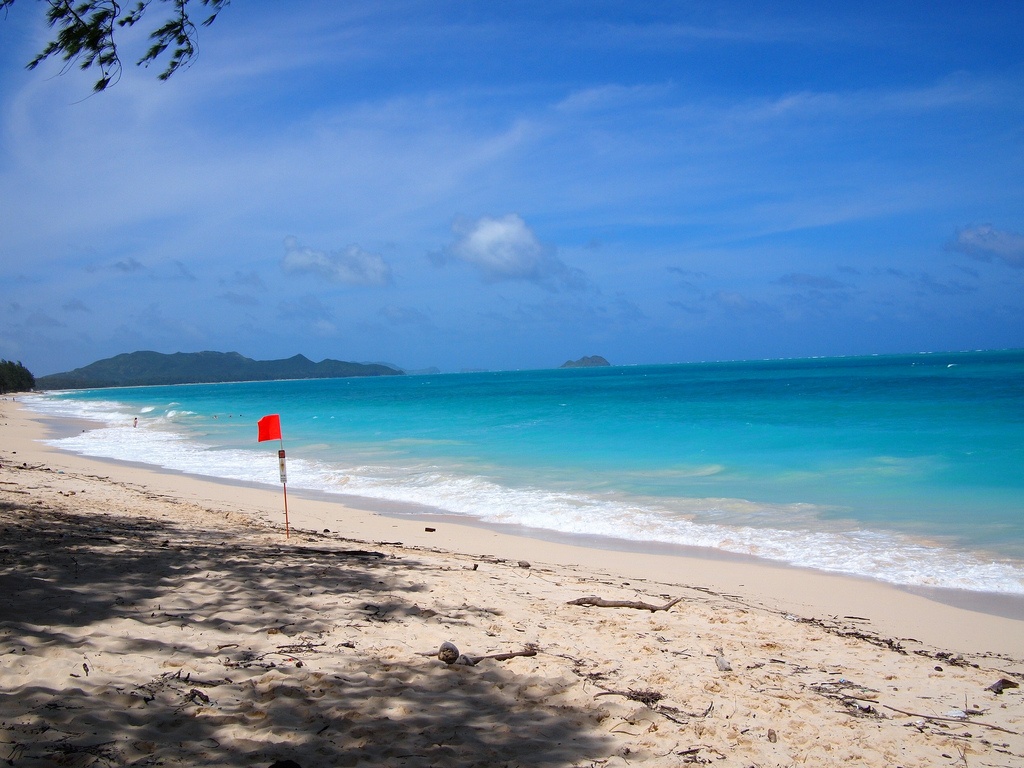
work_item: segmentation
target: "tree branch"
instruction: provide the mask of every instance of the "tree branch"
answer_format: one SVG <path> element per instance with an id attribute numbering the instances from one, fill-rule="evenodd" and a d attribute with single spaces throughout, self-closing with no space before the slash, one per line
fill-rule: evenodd
<path id="1" fill-rule="evenodd" d="M 126 12 L 116 0 L 46 0 L 48 7 L 46 14 L 48 25 L 56 30 L 55 37 L 26 66 L 30 71 L 54 55 L 65 61 L 60 74 L 65 74 L 74 64 L 84 71 L 97 66 L 101 74 L 93 88 L 94 92 L 102 91 L 119 80 L 122 70 L 121 60 L 115 35 L 117 28 L 135 26 L 151 8 L 152 0 L 140 0 Z M 150 33 L 150 46 L 136 64 L 147 67 L 171 48 L 170 60 L 157 79 L 167 80 L 178 70 L 189 65 L 197 54 L 197 29 L 189 14 L 189 4 L 204 6 L 212 12 L 200 23 L 209 27 L 230 0 L 161 0 L 174 4 L 168 19 Z M 15 0 L 0 0 L 0 9 L 6 10 L 12 6 Z"/>
<path id="2" fill-rule="evenodd" d="M 663 611 L 667 611 L 682 600 L 682 597 L 676 598 L 662 606 L 658 606 L 639 601 L 629 601 L 607 600 L 594 596 L 588 596 L 567 602 L 568 605 L 572 605 L 589 606 L 607 608 L 631 608 L 641 610 L 647 610 L 652 612 Z"/>
<path id="3" fill-rule="evenodd" d="M 882 706 L 892 711 L 912 717 L 920 718 L 931 721 L 958 723 L 962 725 L 975 725 L 1006 733 L 1014 735 L 1019 735 L 1017 731 L 1010 730 L 1000 726 L 979 721 L 936 716 L 910 712 L 887 705 L 883 704 Z"/>

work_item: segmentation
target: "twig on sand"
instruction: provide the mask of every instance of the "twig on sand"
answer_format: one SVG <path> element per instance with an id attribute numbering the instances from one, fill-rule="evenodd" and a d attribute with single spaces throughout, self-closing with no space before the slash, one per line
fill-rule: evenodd
<path id="1" fill-rule="evenodd" d="M 631 608 L 641 610 L 647 610 L 652 612 L 663 611 L 667 611 L 681 601 L 683 597 L 678 597 L 661 606 L 657 606 L 652 604 L 640 601 L 630 601 L 608 600 L 594 596 L 589 596 L 566 602 L 570 605 L 588 606 L 606 608 Z"/>
<path id="2" fill-rule="evenodd" d="M 979 721 L 929 715 L 911 712 L 907 711 L 883 704 L 882 706 L 892 711 L 912 717 L 920 718 L 931 721 L 946 722 L 975 725 L 1006 733 L 1013 735 L 1020 735 L 1018 732 L 1004 728 L 1000 726 Z"/>
<path id="3" fill-rule="evenodd" d="M 674 707 L 664 705 L 660 703 L 665 697 L 661 692 L 650 689 L 642 690 L 630 689 L 626 691 L 612 690 L 605 690 L 594 695 L 596 697 L 612 695 L 622 696 L 632 701 L 636 701 L 643 704 L 653 711 L 680 725 L 686 725 L 689 719 L 696 719 L 705 718 L 709 716 L 714 707 L 713 701 L 702 713 L 685 712 Z M 683 720 L 680 716 L 687 718 Z"/>
<path id="4" fill-rule="evenodd" d="M 653 709 L 665 696 L 661 693 L 652 689 L 644 690 L 637 690 L 631 689 L 627 691 L 608 690 L 595 694 L 595 698 L 601 696 L 616 695 L 625 697 L 630 700 L 640 702 Z"/>

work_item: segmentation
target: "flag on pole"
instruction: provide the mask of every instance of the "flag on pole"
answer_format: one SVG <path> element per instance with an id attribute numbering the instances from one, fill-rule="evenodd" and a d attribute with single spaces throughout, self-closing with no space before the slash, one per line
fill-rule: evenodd
<path id="1" fill-rule="evenodd" d="M 278 414 L 272 414 L 264 417 L 258 421 L 258 442 L 273 440 L 281 440 L 282 436 L 280 424 L 280 418 Z"/>
<path id="2" fill-rule="evenodd" d="M 272 414 L 263 417 L 257 422 L 258 430 L 258 442 L 277 440 L 281 441 L 280 451 L 278 450 L 280 478 L 283 490 L 285 523 L 286 539 L 290 536 L 287 495 L 286 457 L 284 448 L 279 414 Z"/>

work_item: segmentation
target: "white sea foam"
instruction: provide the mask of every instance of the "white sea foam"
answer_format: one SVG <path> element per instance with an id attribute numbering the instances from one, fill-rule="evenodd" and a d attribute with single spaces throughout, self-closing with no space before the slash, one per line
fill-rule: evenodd
<path id="1" fill-rule="evenodd" d="M 680 518 L 665 508 L 590 495 L 502 487 L 483 478 L 446 476 L 443 472 L 424 471 L 402 478 L 394 477 L 390 468 L 354 467 L 343 492 L 370 497 L 424 504 L 491 522 L 526 526 L 572 534 L 712 548 L 827 571 L 866 576 L 901 585 L 940 587 L 1024 595 L 1024 568 L 1009 562 L 986 562 L 974 554 L 920 545 L 896 534 L 867 531 L 836 532 L 797 530 L 699 522 L 699 510 L 705 500 L 693 499 L 687 505 L 697 519 Z"/>
<path id="2" fill-rule="evenodd" d="M 919 544 L 895 533 L 860 530 L 814 530 L 810 505 L 765 505 L 736 499 L 640 500 L 604 495 L 509 487 L 476 475 L 461 475 L 447 467 L 383 465 L 340 466 L 293 456 L 289 461 L 289 485 L 294 488 L 412 503 L 497 524 L 519 525 L 570 534 L 711 548 L 820 570 L 866 576 L 900 585 L 925 586 L 1024 595 L 1024 568 L 1013 562 L 987 560 L 975 553 Z M 152 412 L 144 425 L 132 428 L 132 412 L 114 401 L 66 401 L 42 398 L 26 400 L 32 408 L 47 414 L 90 419 L 104 424 L 99 428 L 50 442 L 54 447 L 80 454 L 143 463 L 193 474 L 273 485 L 279 483 L 277 463 L 260 450 L 212 448 L 191 440 L 172 428 L 190 412 L 167 406 L 157 418 Z M 800 520 L 795 530 L 771 525 L 772 519 Z M 748 521 L 759 520 L 763 525 L 735 524 L 740 509 Z"/>

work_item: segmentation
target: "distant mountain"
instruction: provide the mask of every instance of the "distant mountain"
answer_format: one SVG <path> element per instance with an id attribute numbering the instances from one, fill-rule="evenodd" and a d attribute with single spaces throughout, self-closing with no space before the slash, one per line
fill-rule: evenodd
<path id="1" fill-rule="evenodd" d="M 207 351 L 202 352 L 165 354 L 148 350 L 118 355 L 71 371 L 36 378 L 36 389 L 78 389 L 107 387 L 278 380 L 283 379 L 306 379 L 401 375 L 401 371 L 380 364 L 364 364 L 326 359 L 317 364 L 300 354 L 287 359 L 263 361 L 256 361 L 234 352 L 227 353 Z"/>
<path id="2" fill-rule="evenodd" d="M 610 363 L 604 358 L 600 356 L 586 356 L 574 361 L 570 360 L 564 363 L 560 368 L 574 368 L 597 367 L 610 366 Z"/>
<path id="3" fill-rule="evenodd" d="M 394 369 L 396 371 L 409 375 L 433 375 L 440 374 L 441 370 L 436 367 L 432 367 L 421 369 L 406 369 L 392 363 L 384 361 L 378 362 L 364 362 L 365 365 L 380 365 Z"/>

